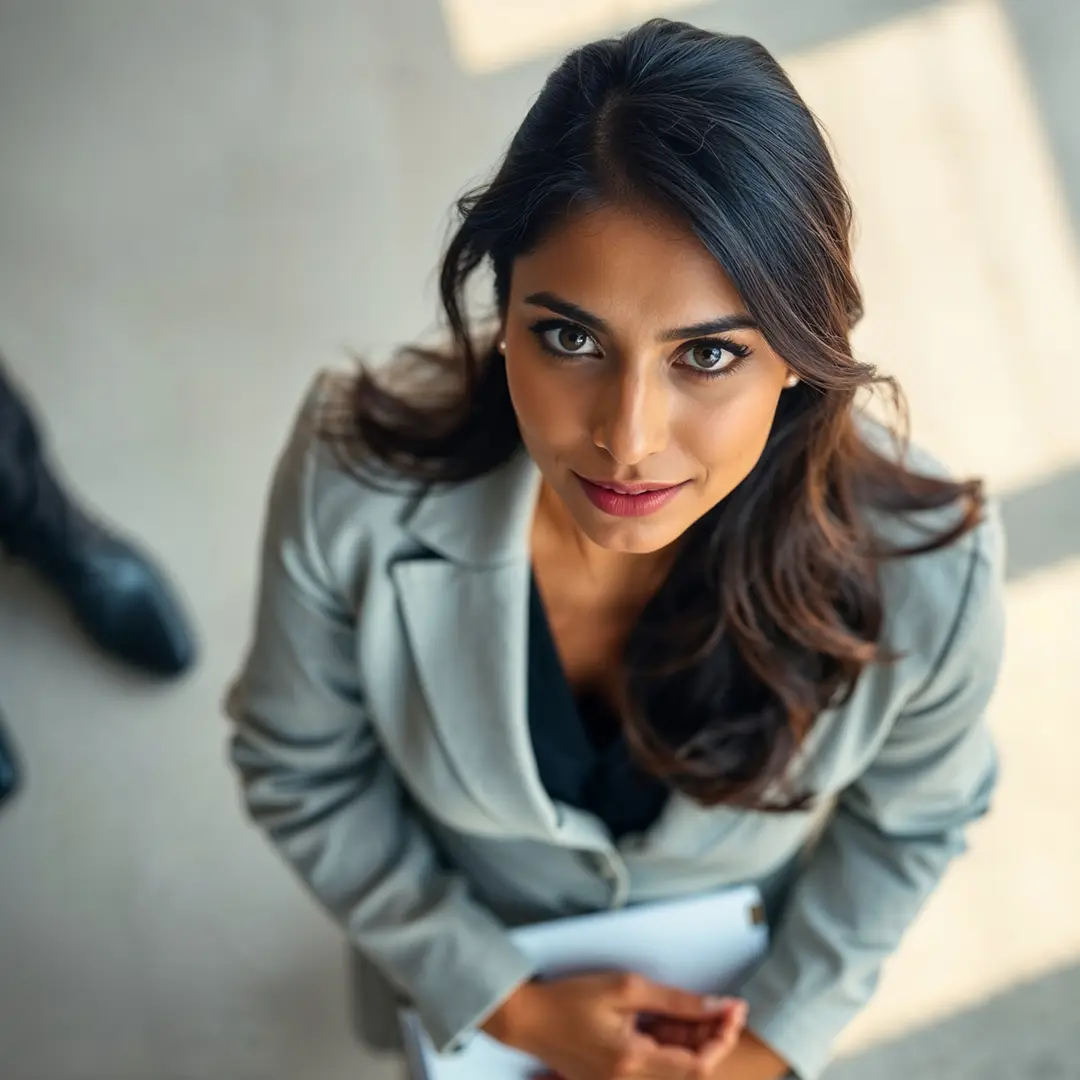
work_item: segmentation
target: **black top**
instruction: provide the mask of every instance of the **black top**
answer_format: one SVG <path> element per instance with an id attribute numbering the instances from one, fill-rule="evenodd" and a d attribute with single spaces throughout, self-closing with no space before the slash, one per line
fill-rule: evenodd
<path id="1" fill-rule="evenodd" d="M 543 785 L 552 799 L 593 813 L 606 824 L 614 839 L 633 833 L 645 832 L 655 821 L 665 805 L 669 791 L 662 781 L 644 772 L 632 758 L 614 713 L 598 695 L 584 695 L 575 699 L 560 660 L 534 576 L 531 586 L 528 643 L 528 713 L 532 745 Z"/>

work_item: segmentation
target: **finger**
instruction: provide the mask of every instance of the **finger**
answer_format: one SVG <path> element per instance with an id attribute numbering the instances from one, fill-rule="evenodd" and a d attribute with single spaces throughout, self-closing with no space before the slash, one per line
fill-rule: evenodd
<path id="1" fill-rule="evenodd" d="M 725 1019 L 726 1026 L 730 1028 L 738 1035 L 745 1029 L 747 1023 L 749 1011 L 749 1007 L 747 1002 L 738 999 L 731 1007 Z"/>
<path id="2" fill-rule="evenodd" d="M 733 1011 L 745 1007 L 746 1003 L 740 998 L 733 996 L 724 996 L 712 999 L 716 1002 L 716 1012 L 726 1017 Z"/>
<path id="3" fill-rule="evenodd" d="M 735 1047 L 741 1037 L 742 1029 L 736 1026 L 727 1026 L 705 1042 L 699 1051 L 702 1057 L 707 1059 L 722 1058 L 728 1056 Z"/>
<path id="4" fill-rule="evenodd" d="M 720 1027 L 733 1027 L 739 1031 L 746 1025 L 749 1009 L 748 1003 L 744 999 L 728 997 L 723 999 L 724 1004 L 719 1013 L 717 1022 Z"/>
<path id="5" fill-rule="evenodd" d="M 710 1019 L 724 1013 L 728 1008 L 731 999 L 695 994 L 654 982 L 640 975 L 620 976 L 617 988 L 621 1000 L 619 1004 L 625 1009 L 637 1012 L 646 1012 L 692 1020 Z"/>
<path id="6" fill-rule="evenodd" d="M 734 1028 L 739 1031 L 746 1023 L 748 1012 L 748 1006 L 746 1002 L 740 999 L 729 998 L 725 1000 L 725 1005 L 721 1012 L 720 1025 L 724 1028 Z"/>
<path id="7" fill-rule="evenodd" d="M 732 1012 L 723 1027 L 713 1039 L 700 1048 L 699 1055 L 708 1073 L 716 1069 L 720 1063 L 728 1058 L 736 1048 L 744 1032 L 747 1016 L 747 1009 L 744 1003 L 740 1003 Z"/>
<path id="8" fill-rule="evenodd" d="M 701 1020 L 694 1022 L 703 1027 L 711 1027 L 717 1030 L 732 1025 L 738 1026 L 745 1023 L 748 1007 L 743 1000 L 735 998 L 723 998 L 715 1013 L 706 1020 Z"/>
<path id="9" fill-rule="evenodd" d="M 703 1074 L 707 1076 L 714 1075 L 721 1065 L 731 1057 L 740 1042 L 738 1036 L 721 1035 L 719 1039 L 708 1043 L 698 1051 L 698 1058 Z"/>

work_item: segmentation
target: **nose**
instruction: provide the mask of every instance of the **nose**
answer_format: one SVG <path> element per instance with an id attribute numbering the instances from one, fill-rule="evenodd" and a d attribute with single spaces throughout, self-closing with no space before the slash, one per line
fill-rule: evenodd
<path id="1" fill-rule="evenodd" d="M 667 388 L 648 371 L 623 371 L 614 375 L 598 399 L 593 424 L 593 440 L 595 445 L 604 450 L 620 465 L 634 466 L 666 448 L 669 437 L 669 423 L 670 405 Z"/>

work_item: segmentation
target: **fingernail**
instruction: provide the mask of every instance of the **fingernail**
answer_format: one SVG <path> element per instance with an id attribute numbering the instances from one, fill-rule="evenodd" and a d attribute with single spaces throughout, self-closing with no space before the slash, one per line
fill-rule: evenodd
<path id="1" fill-rule="evenodd" d="M 703 1005 L 706 1011 L 718 1011 L 726 1008 L 733 999 L 712 995 L 704 997 Z"/>

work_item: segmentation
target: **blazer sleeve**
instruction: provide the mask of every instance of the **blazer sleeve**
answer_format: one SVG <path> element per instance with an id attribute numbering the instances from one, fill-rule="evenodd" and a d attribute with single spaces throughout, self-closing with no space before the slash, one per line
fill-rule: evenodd
<path id="1" fill-rule="evenodd" d="M 436 1046 L 443 1052 L 460 1048 L 474 1030 L 533 970 L 494 915 L 472 899 L 462 878 L 446 871 L 421 823 L 411 812 L 370 722 L 357 664 L 356 621 L 321 552 L 310 504 L 316 451 L 304 415 L 276 471 L 266 522 L 255 636 L 245 664 L 228 696 L 226 709 L 235 725 L 230 757 L 238 771 L 248 812 L 326 910 L 342 923 L 351 941 L 416 1008 Z"/>
<path id="2" fill-rule="evenodd" d="M 903 710 L 869 767 L 838 799 L 836 811 L 782 915 L 767 959 L 741 990 L 750 1005 L 749 1027 L 782 1056 L 801 1080 L 814 1080 L 826 1066 L 834 1040 L 873 995 L 883 963 L 891 955 L 952 859 L 965 850 L 964 827 L 988 811 L 997 776 L 997 760 L 984 716 L 1001 663 L 1004 633 L 1000 532 L 995 523 L 981 525 L 962 587 L 959 614 L 931 676 Z"/>

